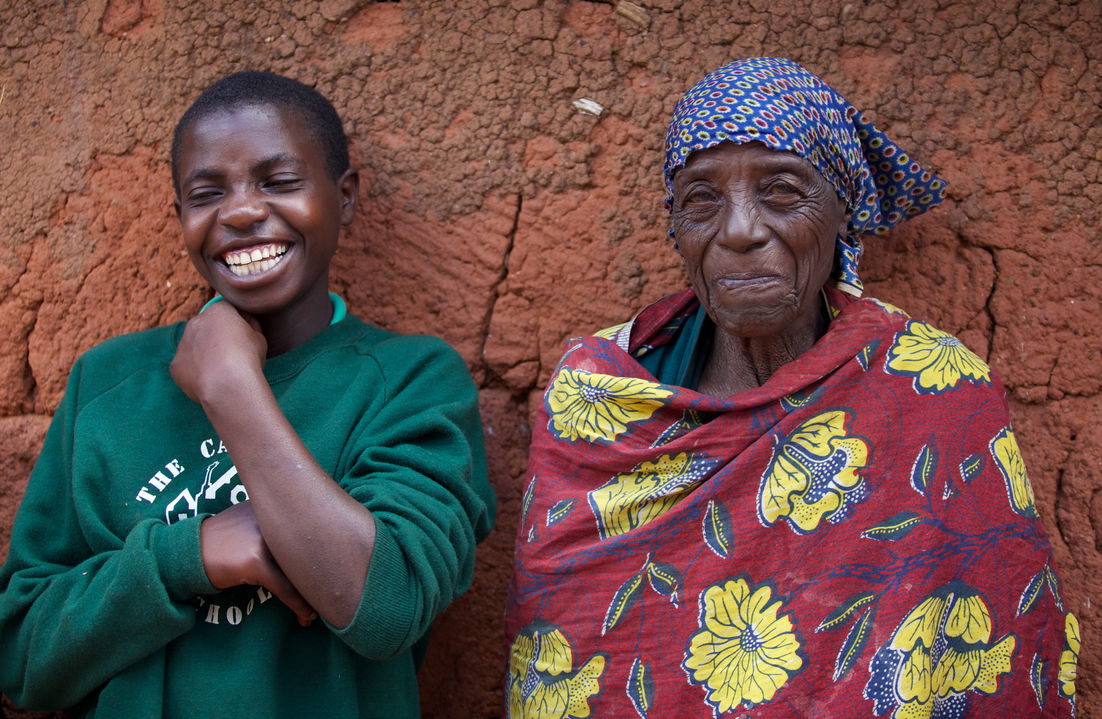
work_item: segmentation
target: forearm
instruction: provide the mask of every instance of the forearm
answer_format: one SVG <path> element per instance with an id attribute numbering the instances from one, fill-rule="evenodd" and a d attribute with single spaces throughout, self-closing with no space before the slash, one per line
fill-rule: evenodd
<path id="1" fill-rule="evenodd" d="M 188 560 L 198 549 L 198 519 L 169 526 L 150 519 L 136 526 L 119 549 L 96 554 L 69 568 L 30 555 L 37 547 L 27 540 L 31 535 L 18 525 L 11 559 L 0 581 L 0 679 L 0 687 L 22 705 L 39 708 L 70 707 L 120 671 L 159 650 L 193 626 L 196 612 L 190 600 L 196 593 L 210 590 L 199 567 Z"/>
<path id="2" fill-rule="evenodd" d="M 344 627 L 352 620 L 359 603 L 374 547 L 375 527 L 371 513 L 342 489 L 317 463 L 281 410 L 262 374 L 242 373 L 221 383 L 201 397 L 202 407 L 225 444 L 246 487 L 265 543 L 287 577 L 321 616 L 334 626 Z"/>
<path id="3" fill-rule="evenodd" d="M 475 542 L 489 531 L 494 495 L 486 482 L 476 390 L 460 357 L 442 341 L 423 337 L 398 338 L 367 330 L 356 339 L 372 345 L 370 354 L 349 344 L 317 358 L 297 376 L 283 378 L 271 388 L 265 375 L 265 339 L 230 308 L 217 306 L 190 321 L 171 367 L 176 384 L 203 409 L 227 449 L 250 496 L 248 510 L 263 556 L 229 557 L 211 555 L 222 582 L 234 583 L 233 572 L 274 566 L 355 652 L 372 659 L 393 656 L 420 638 L 438 612 L 470 583 Z M 309 387 L 319 402 L 332 401 L 332 406 L 306 407 L 308 395 L 296 395 L 291 386 Z M 279 404 L 286 398 L 292 414 L 285 416 Z M 239 546 L 211 543 L 210 550 Z"/>

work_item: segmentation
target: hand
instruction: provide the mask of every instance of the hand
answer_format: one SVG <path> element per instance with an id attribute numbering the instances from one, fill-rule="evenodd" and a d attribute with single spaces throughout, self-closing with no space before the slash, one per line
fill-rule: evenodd
<path id="1" fill-rule="evenodd" d="M 214 304 L 188 322 L 170 366 L 170 372 L 174 380 L 184 393 L 194 401 L 201 402 L 205 391 L 207 396 L 218 391 L 214 386 L 219 381 L 233 382 L 234 373 L 247 372 L 261 375 L 267 351 L 267 342 L 255 318 L 241 313 L 225 300 Z"/>
<path id="2" fill-rule="evenodd" d="M 250 501 L 244 501 L 204 520 L 200 529 L 201 558 L 207 575 L 214 588 L 221 589 L 242 585 L 258 585 L 266 588 L 294 612 L 300 625 L 309 626 L 318 615 L 284 574 L 272 556 L 261 534 Z"/>

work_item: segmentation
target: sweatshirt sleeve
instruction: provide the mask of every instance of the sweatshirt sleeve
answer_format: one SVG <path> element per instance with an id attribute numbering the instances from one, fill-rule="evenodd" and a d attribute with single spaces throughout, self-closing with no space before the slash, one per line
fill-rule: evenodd
<path id="1" fill-rule="evenodd" d="M 374 416 L 366 420 L 356 440 L 356 455 L 347 477 L 340 479 L 346 490 L 372 512 L 376 523 L 376 542 L 359 608 L 348 626 L 335 631 L 354 651 L 368 658 L 382 659 L 407 649 L 425 633 L 438 613 L 470 585 L 473 573 L 475 544 L 490 532 L 496 501 L 487 479 L 477 392 L 461 358 L 444 341 L 428 337 L 399 337 L 380 344 L 373 351 L 385 381 L 385 401 Z"/>
<path id="2" fill-rule="evenodd" d="M 0 689 L 22 706 L 47 709 L 71 706 L 129 665 L 156 651 L 194 625 L 195 611 L 190 601 L 198 593 L 212 591 L 199 559 L 199 517 L 169 525 L 154 519 L 141 520 L 112 546 L 94 552 L 86 539 L 81 516 L 74 501 L 73 468 L 80 460 L 72 455 L 80 415 L 82 360 L 75 365 L 62 403 L 54 417 L 15 520 L 8 559 L 0 570 Z"/>

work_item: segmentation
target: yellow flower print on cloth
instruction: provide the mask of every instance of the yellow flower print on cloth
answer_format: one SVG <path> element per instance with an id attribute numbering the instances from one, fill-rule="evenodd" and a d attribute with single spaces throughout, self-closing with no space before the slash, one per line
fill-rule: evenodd
<path id="1" fill-rule="evenodd" d="M 870 679 L 864 690 L 865 696 L 874 701 L 874 713 L 878 716 L 891 712 L 892 719 L 927 719 L 933 716 L 946 719 L 959 719 L 966 715 L 971 694 L 989 695 L 998 691 L 999 677 L 1010 672 L 1012 658 L 1017 642 L 1015 635 L 1009 634 L 992 642 L 993 622 L 987 603 L 977 591 L 959 581 L 940 588 L 923 600 L 904 617 L 888 642 L 877 651 L 870 666 Z"/>
<path id="2" fill-rule="evenodd" d="M 1078 622 L 1075 616 L 1069 612 L 1065 618 L 1065 631 L 1066 637 L 1065 646 L 1060 658 L 1059 673 L 1059 689 L 1060 695 L 1074 702 L 1076 694 L 1075 684 L 1077 677 L 1077 667 L 1081 641 Z"/>
<path id="3" fill-rule="evenodd" d="M 664 514 L 685 497 L 708 475 L 718 462 L 701 453 L 680 452 L 675 454 L 662 454 L 654 460 L 642 462 L 631 471 L 618 474 L 605 484 L 588 493 L 589 504 L 597 520 L 601 538 L 605 539 L 623 534 L 647 523 Z"/>
<path id="4" fill-rule="evenodd" d="M 996 465 L 1002 474 L 1006 486 L 1008 498 L 1011 507 L 1016 513 L 1029 518 L 1037 517 L 1034 494 L 1027 475 L 1023 459 L 1013 431 L 1008 427 L 1000 431 L 989 443 L 989 448 Z"/>
<path id="5" fill-rule="evenodd" d="M 912 377 L 914 390 L 920 394 L 939 394 L 967 380 L 975 384 L 990 384 L 991 372 L 987 364 L 967 348 L 956 338 L 924 322 L 912 320 L 907 323 L 906 330 L 897 334 L 887 356 L 885 370 L 890 374 Z"/>
<path id="6" fill-rule="evenodd" d="M 778 441 L 760 482 L 758 507 L 759 517 L 765 526 L 771 526 L 782 519 L 787 520 L 794 531 L 803 534 L 815 530 L 824 518 L 835 523 L 847 516 L 851 507 L 864 499 L 866 492 L 859 470 L 866 466 L 870 451 L 869 445 L 863 438 L 846 434 L 846 423 L 850 416 L 845 410 L 835 409 L 817 415 L 802 423 L 794 432 Z"/>
<path id="7" fill-rule="evenodd" d="M 780 614 L 784 601 L 774 598 L 772 588 L 767 584 L 751 586 L 747 577 L 743 576 L 712 585 L 703 591 L 700 598 L 699 630 L 692 636 L 682 665 L 692 683 L 706 687 L 706 702 L 713 707 L 717 716 L 743 705 L 748 708 L 771 701 L 777 694 L 805 664 L 791 614 Z"/>
<path id="8" fill-rule="evenodd" d="M 614 341 L 620 333 L 627 325 L 626 321 L 625 323 L 620 323 L 600 330 L 593 333 L 593 336 Z"/>
<path id="9" fill-rule="evenodd" d="M 611 376 L 563 367 L 559 372 L 548 390 L 546 402 L 550 416 L 550 429 L 557 437 L 570 441 L 581 439 L 590 442 L 610 442 L 626 432 L 631 423 L 649 419 L 655 411 L 662 407 L 673 392 L 656 383 L 636 378 Z"/>
<path id="10" fill-rule="evenodd" d="M 520 632 L 513 643 L 510 652 L 506 691 L 508 700 L 508 716 L 512 719 L 570 719 L 591 717 L 589 699 L 600 692 L 599 680 L 605 669 L 605 655 L 595 654 L 577 670 L 573 669 L 573 648 L 561 629 L 549 624 L 533 623 Z"/>

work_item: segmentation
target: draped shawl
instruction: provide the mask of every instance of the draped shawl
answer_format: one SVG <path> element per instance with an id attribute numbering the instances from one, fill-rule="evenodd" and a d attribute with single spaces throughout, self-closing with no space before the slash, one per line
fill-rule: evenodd
<path id="1" fill-rule="evenodd" d="M 660 301 L 626 324 L 569 343 L 546 391 L 534 431 L 506 617 L 510 653 L 505 696 L 511 717 L 870 717 L 1071 717 L 1079 642 L 1078 623 L 1066 608 L 1010 419 L 1003 386 L 986 365 L 955 338 L 889 305 L 828 290 L 831 328 L 809 351 L 779 369 L 763 386 L 722 399 L 658 382 L 632 357 L 669 341 L 674 326 L 698 305 L 689 289 Z"/>

